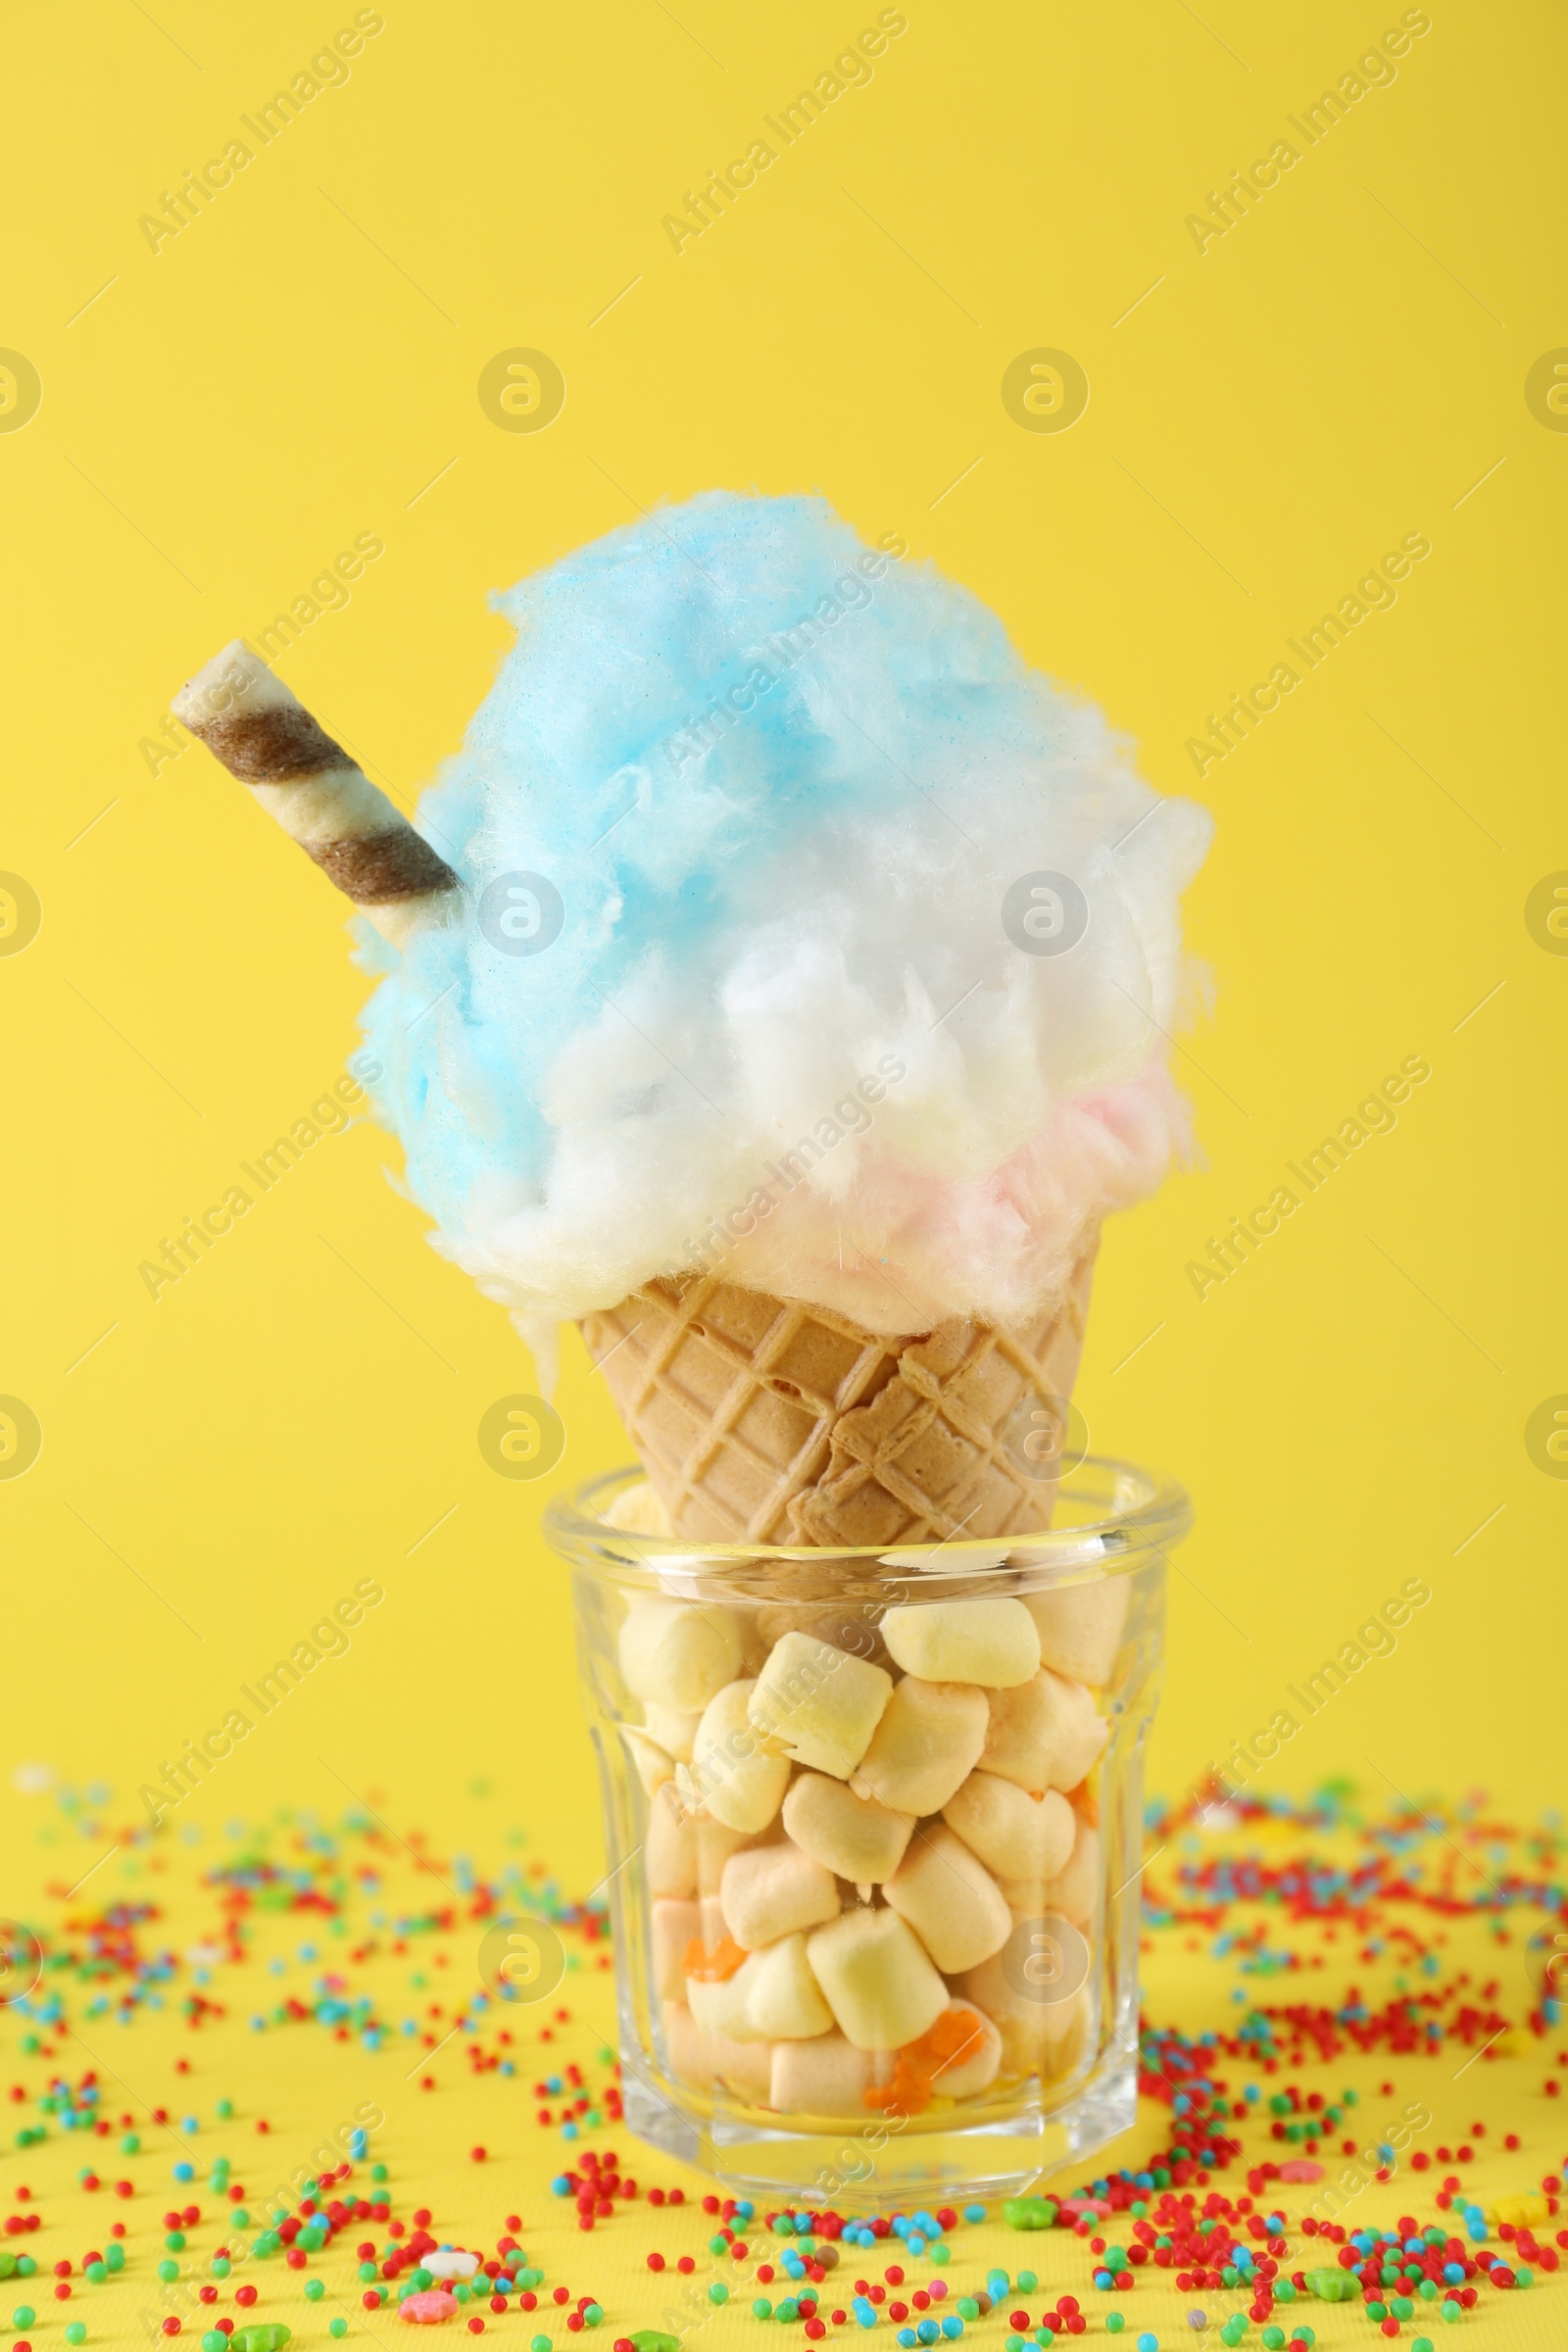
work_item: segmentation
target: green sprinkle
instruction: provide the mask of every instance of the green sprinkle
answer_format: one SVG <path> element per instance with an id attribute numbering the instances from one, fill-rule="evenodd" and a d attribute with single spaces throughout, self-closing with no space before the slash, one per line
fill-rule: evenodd
<path id="1" fill-rule="evenodd" d="M 729 2286 L 721 2280 L 715 2280 L 708 2287 L 708 2300 L 716 2305 L 723 2305 L 729 2300 Z"/>
<path id="2" fill-rule="evenodd" d="M 65 2331 L 66 2341 L 73 2345 L 80 2345 L 85 2339 L 87 2330 L 84 2324 L 78 2321 L 69 2324 Z"/>
<path id="3" fill-rule="evenodd" d="M 388 2168 L 382 2163 L 377 2163 L 371 2167 L 370 2177 L 372 2181 L 383 2182 L 389 2178 Z M 536 2346 L 539 2339 L 534 2339 Z M 548 2343 L 548 2338 L 544 2341 Z"/>
<path id="4" fill-rule="evenodd" d="M 120 2144 L 121 2152 L 126 2155 L 133 2155 L 139 2153 L 141 2144 L 138 2135 L 133 2132 L 127 2132 L 122 2138 Z"/>
<path id="5" fill-rule="evenodd" d="M 551 2339 L 545 2334 L 536 2334 L 530 2338 L 530 2352 L 552 2352 Z"/>
<path id="6" fill-rule="evenodd" d="M 124 2258 L 123 2247 L 117 2241 L 113 2241 L 107 2248 L 105 2259 L 108 2270 L 112 2273 L 117 2273 L 123 2269 Z"/>
<path id="7" fill-rule="evenodd" d="M 960 2296 L 956 2302 L 956 2312 L 967 2322 L 972 2322 L 978 2319 L 980 2315 L 978 2302 L 972 2296 Z"/>
<path id="8" fill-rule="evenodd" d="M 201 2339 L 201 2352 L 226 2352 L 227 2336 L 222 2330 L 212 2329 L 204 2332 Z"/>
<path id="9" fill-rule="evenodd" d="M 12 2313 L 13 2324 L 20 2328 L 25 2328 L 33 2324 L 36 2316 L 33 2307 L 24 2304 L 16 2307 Z"/>
<path id="10" fill-rule="evenodd" d="M 1118 2333 L 1122 2331 L 1125 2326 L 1125 2321 L 1123 2316 L 1119 2311 L 1113 2310 L 1106 2313 L 1104 2323 L 1107 2332 Z"/>
<path id="11" fill-rule="evenodd" d="M 224 2255 L 215 2255 L 210 2264 L 211 2275 L 216 2278 L 222 2279 L 230 2276 L 232 2267 L 230 2260 Z"/>
<path id="12" fill-rule="evenodd" d="M 347 2333 L 348 2324 L 347 2319 L 339 2315 L 333 2317 L 329 2323 L 328 2333 L 335 2338 L 340 2338 Z"/>
<path id="13" fill-rule="evenodd" d="M 1032 2293 L 1038 2288 L 1038 2277 L 1032 2270 L 1021 2270 L 1017 2276 L 1016 2285 L 1023 2293 Z"/>
<path id="14" fill-rule="evenodd" d="M 249 2226 L 251 2218 L 247 2209 L 242 2205 L 235 2208 L 229 2217 L 232 2224 L 237 2227 L 242 2229 Z"/>
<path id="15" fill-rule="evenodd" d="M 753 2317 L 763 2321 L 771 2319 L 773 2310 L 770 2300 L 764 2297 L 758 2297 L 752 2302 L 751 2309 Z"/>
<path id="16" fill-rule="evenodd" d="M 597 2327 L 602 2323 L 604 2316 L 603 2308 L 596 2303 L 590 2303 L 584 2309 L 584 2317 L 589 2327 Z M 727 2287 L 724 2291 L 724 2296 L 727 2296 Z"/>
<path id="17" fill-rule="evenodd" d="M 157 2266 L 157 2277 L 165 2283 L 176 2280 L 179 2275 L 178 2264 L 171 2260 L 165 2260 Z"/>
<path id="18" fill-rule="evenodd" d="M 304 2291 L 307 2299 L 314 2302 L 321 2300 L 325 2292 L 324 2281 L 318 2278 L 309 2279 L 305 2285 Z"/>

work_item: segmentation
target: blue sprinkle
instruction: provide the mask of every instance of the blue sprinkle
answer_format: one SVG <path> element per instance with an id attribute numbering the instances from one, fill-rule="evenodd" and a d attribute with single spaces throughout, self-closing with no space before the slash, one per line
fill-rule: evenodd
<path id="1" fill-rule="evenodd" d="M 175 2180 L 187 2183 L 195 2178 L 195 2168 L 190 2162 L 182 2160 L 172 2167 L 172 2176 Z"/>
<path id="2" fill-rule="evenodd" d="M 986 2215 L 986 2207 L 979 2203 L 973 2203 L 963 2209 L 962 2217 L 966 2224 L 978 2224 L 984 2222 Z"/>

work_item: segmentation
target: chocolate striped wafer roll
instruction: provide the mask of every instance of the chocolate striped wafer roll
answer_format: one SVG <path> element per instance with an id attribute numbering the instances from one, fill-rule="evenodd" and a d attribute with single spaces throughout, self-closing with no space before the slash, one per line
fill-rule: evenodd
<path id="1" fill-rule="evenodd" d="M 171 706 L 175 716 L 206 745 L 389 941 L 400 946 L 414 926 L 455 906 L 459 876 L 244 642 L 236 639 L 186 684 Z"/>

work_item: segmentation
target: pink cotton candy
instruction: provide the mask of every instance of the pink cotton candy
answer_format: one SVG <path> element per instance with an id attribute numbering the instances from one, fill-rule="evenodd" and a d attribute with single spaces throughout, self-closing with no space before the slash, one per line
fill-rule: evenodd
<path id="1" fill-rule="evenodd" d="M 1130 1082 L 1060 1102 L 1029 1140 L 987 1175 L 949 1177 L 922 1172 L 869 1145 L 861 1152 L 852 1198 L 837 1203 L 811 1185 L 800 1184 L 729 1254 L 725 1271 L 742 1285 L 825 1305 L 879 1333 L 908 1332 L 962 1314 L 1013 1326 L 1061 1300 L 1076 1260 L 1094 1242 L 1103 1217 L 1154 1192 L 1172 1159 L 1186 1160 L 1191 1149 L 1188 1110 L 1163 1065 L 1152 1064 Z"/>
<path id="2" fill-rule="evenodd" d="M 440 2288 L 431 2288 L 411 2294 L 400 2306 L 400 2318 L 417 2324 L 433 2324 L 446 2321 L 457 2313 L 459 2306 L 454 2296 Z"/>

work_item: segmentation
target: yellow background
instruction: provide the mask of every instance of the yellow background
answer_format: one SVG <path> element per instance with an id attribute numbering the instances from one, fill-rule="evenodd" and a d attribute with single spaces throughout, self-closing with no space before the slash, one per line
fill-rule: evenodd
<path id="1" fill-rule="evenodd" d="M 1032 660 L 1101 699 L 1161 790 L 1200 792 L 1219 827 L 1188 916 L 1217 992 L 1180 1060 L 1207 1159 L 1107 1234 L 1079 1397 L 1096 1444 L 1177 1473 L 1195 1494 L 1152 1779 L 1174 1791 L 1254 1727 L 1410 1575 L 1434 1599 L 1271 1768 L 1265 1788 L 1345 1772 L 1412 1791 L 1484 1780 L 1519 1810 L 1560 1790 L 1563 1485 L 1526 1453 L 1528 1414 L 1568 1385 L 1560 1329 L 1562 960 L 1527 931 L 1527 894 L 1568 861 L 1561 780 L 1562 437 L 1526 407 L 1526 371 L 1568 338 L 1563 300 L 1562 15 L 1434 0 L 1431 30 L 1239 225 L 1200 254 L 1185 220 L 1399 17 L 1365 0 L 1288 13 L 1236 0 L 1102 8 L 908 4 L 908 30 L 717 223 L 676 255 L 660 223 L 877 13 L 807 0 L 782 13 L 703 0 L 550 10 L 386 1 L 384 30 L 200 217 L 154 255 L 137 224 L 353 16 L 321 0 L 252 7 L 96 4 L 14 20 L 4 136 L 11 252 L 0 339 L 38 368 L 42 407 L 0 444 L 9 724 L 2 865 L 37 890 L 43 929 L 0 969 L 8 1070 L 2 1389 L 39 1415 L 42 1456 L 1 1491 L 6 1757 L 114 1784 L 115 1810 L 365 1575 L 387 1599 L 185 1809 L 198 1820 L 368 1793 L 398 1826 L 499 1844 L 502 1821 L 525 1821 L 572 1887 L 598 1877 L 597 1796 L 577 1713 L 565 1582 L 536 1534 L 546 1491 L 620 1459 L 625 1446 L 572 1338 L 558 1397 L 570 1442 L 554 1479 L 509 1484 L 480 1459 L 480 1415 L 534 1376 L 503 1314 L 426 1248 L 377 1129 L 328 1140 L 156 1304 L 136 1269 L 341 1071 L 363 996 L 331 891 L 197 746 L 151 773 L 142 750 L 178 683 L 227 639 L 261 628 L 363 531 L 386 552 L 280 664 L 299 697 L 407 803 L 458 743 L 507 639 L 487 594 L 634 514 L 710 485 L 823 491 L 869 538 L 893 529 L 994 605 Z M 1198 788 L 1185 742 L 1409 531 L 1433 544 L 1399 593 Z M 1199 1302 L 1186 1263 L 1408 1054 L 1432 1079 L 1243 1272 Z M 548 431 L 499 431 L 475 392 L 486 363 L 516 345 L 550 353 L 568 390 Z M 1068 432 L 1020 430 L 999 391 L 1009 362 L 1042 345 L 1079 360 L 1092 397 Z"/>

